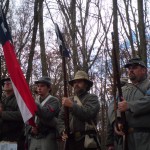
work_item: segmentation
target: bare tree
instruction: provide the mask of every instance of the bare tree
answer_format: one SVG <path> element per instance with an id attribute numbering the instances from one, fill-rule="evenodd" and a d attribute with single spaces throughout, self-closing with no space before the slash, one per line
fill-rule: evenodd
<path id="1" fill-rule="evenodd" d="M 143 62 L 144 60 L 146 65 L 147 63 L 147 45 L 146 41 L 145 28 L 144 12 L 143 7 L 144 3 L 143 5 L 144 1 L 139 0 L 137 1 L 138 3 L 138 11 L 139 21 L 138 25 L 139 35 L 140 43 L 140 47 L 138 47 L 139 56 L 143 59 Z"/>
<path id="2" fill-rule="evenodd" d="M 39 29 L 40 43 L 41 57 L 42 71 L 42 76 L 48 76 L 47 69 L 48 69 L 47 64 L 47 63 L 46 59 L 47 61 L 46 54 L 45 46 L 44 33 L 43 18 L 43 0 L 39 0 L 39 13 L 38 11 L 39 15 Z"/>
<path id="3" fill-rule="evenodd" d="M 26 75 L 26 79 L 29 84 L 30 80 L 31 74 L 32 72 L 32 66 L 33 68 L 32 64 L 34 55 L 34 52 L 36 44 L 36 38 L 38 26 L 38 15 L 39 1 L 37 0 L 35 0 L 34 5 L 34 21 L 33 28 L 32 37 L 30 51 L 29 55 L 28 64 Z"/>

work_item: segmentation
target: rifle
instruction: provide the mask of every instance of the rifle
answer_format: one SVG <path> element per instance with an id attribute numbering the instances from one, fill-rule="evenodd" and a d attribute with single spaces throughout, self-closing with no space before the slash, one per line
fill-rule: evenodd
<path id="1" fill-rule="evenodd" d="M 64 97 L 68 97 L 67 84 L 67 76 L 66 61 L 66 57 L 69 57 L 69 53 L 65 45 L 65 44 L 62 34 L 59 29 L 58 25 L 55 22 L 55 31 L 57 36 L 57 40 L 59 45 L 60 52 L 62 57 L 62 66 L 63 74 L 64 90 Z M 69 121 L 69 108 L 65 107 L 64 106 L 65 116 L 65 131 L 69 138 L 69 136 L 70 132 Z M 65 144 L 65 148 L 63 149 L 68 150 L 69 150 L 69 146 L 68 141 L 70 139 L 68 138 L 66 142 Z"/>
<path id="2" fill-rule="evenodd" d="M 0 56 L 0 82 L 2 78 L 2 76 L 1 78 L 2 72 L 2 56 Z M 2 100 L 2 85 L 0 83 L 0 103 Z"/>
<path id="3" fill-rule="evenodd" d="M 113 68 L 113 72 L 114 88 L 114 106 L 116 110 L 117 106 L 116 93 L 117 90 L 118 92 L 118 93 L 117 97 L 118 101 L 122 101 L 122 92 L 120 78 L 120 74 L 118 62 L 119 62 L 118 60 L 117 53 L 115 47 L 115 39 L 113 31 L 111 34 L 112 36 L 112 41 L 113 47 L 112 52 Z M 115 111 L 115 116 L 117 121 L 121 121 L 121 122 L 123 126 L 123 131 L 125 134 L 123 138 L 123 150 L 128 150 L 127 136 L 128 132 L 128 128 L 126 119 L 125 112 L 121 112 L 121 118 L 117 118 L 117 114 Z"/>

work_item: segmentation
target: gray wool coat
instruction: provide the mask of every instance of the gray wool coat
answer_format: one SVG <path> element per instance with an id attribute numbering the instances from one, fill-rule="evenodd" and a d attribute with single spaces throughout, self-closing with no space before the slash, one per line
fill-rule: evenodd
<path id="1" fill-rule="evenodd" d="M 149 79 L 145 79 L 137 85 L 136 86 L 130 83 L 122 87 L 123 97 L 127 102 L 129 107 L 129 109 L 125 112 L 126 116 L 126 118 L 128 125 L 128 129 L 133 128 L 133 131 L 128 133 L 128 144 L 129 150 L 149 150 L 150 148 L 150 83 Z M 108 112 L 108 116 L 111 126 L 113 123 L 115 118 L 114 115 L 113 106 Z"/>

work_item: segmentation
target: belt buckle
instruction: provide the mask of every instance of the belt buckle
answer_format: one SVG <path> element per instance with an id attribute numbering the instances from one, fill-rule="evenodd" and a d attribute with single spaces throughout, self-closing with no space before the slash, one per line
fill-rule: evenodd
<path id="1" fill-rule="evenodd" d="M 129 134 L 134 132 L 134 128 L 129 128 L 128 131 Z"/>
<path id="2" fill-rule="evenodd" d="M 79 132 L 75 132 L 74 136 L 75 134 L 75 138 L 77 138 L 81 137 L 81 133 Z"/>

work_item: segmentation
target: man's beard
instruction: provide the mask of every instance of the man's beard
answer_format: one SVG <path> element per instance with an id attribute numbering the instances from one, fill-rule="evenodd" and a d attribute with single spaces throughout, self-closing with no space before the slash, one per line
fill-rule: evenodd
<path id="1" fill-rule="evenodd" d="M 129 78 L 133 83 L 137 83 L 145 79 L 146 77 L 147 76 L 139 77 L 138 77 L 133 73 L 132 72 L 129 76 Z"/>
<path id="2" fill-rule="evenodd" d="M 75 95 L 79 95 L 85 92 L 87 90 L 82 88 L 76 87 L 75 86 L 74 91 Z"/>
<path id="3" fill-rule="evenodd" d="M 136 76 L 132 73 L 129 75 L 129 79 L 132 81 L 135 81 L 136 80 Z"/>

